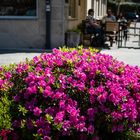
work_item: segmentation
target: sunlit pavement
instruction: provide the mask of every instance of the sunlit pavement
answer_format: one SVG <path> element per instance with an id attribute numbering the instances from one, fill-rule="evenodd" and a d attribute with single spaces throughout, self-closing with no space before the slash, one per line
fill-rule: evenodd
<path id="1" fill-rule="evenodd" d="M 22 62 L 26 60 L 26 58 L 31 59 L 35 56 L 41 55 L 39 54 L 41 53 L 10 53 L 6 54 L 0 54 L 0 65 L 8 65 L 12 63 L 17 63 Z"/>
<path id="2" fill-rule="evenodd" d="M 129 40 L 128 38 L 127 45 L 126 43 L 127 48 L 118 48 L 117 45 L 114 45 L 110 50 L 106 50 L 104 49 L 100 52 L 103 53 L 111 55 L 118 60 L 125 62 L 127 64 L 129 64 L 135 66 L 140 66 L 140 47 L 138 43 L 139 39 L 138 36 L 130 36 Z M 139 27 L 140 29 L 140 23 L 138 23 L 137 22 L 136 27 Z M 131 30 L 130 33 L 134 32 L 134 30 Z M 134 24 L 133 24 L 130 26 L 134 27 Z M 124 46 L 124 41 L 123 44 Z"/>
<path id="3" fill-rule="evenodd" d="M 140 49 L 126 49 L 122 48 L 116 49 L 118 48 L 114 48 L 110 50 L 105 50 L 105 49 L 100 52 L 102 53 L 111 55 L 118 60 L 125 62 L 127 64 L 129 64 L 135 66 L 140 66 Z M 31 59 L 35 56 L 37 56 L 41 54 L 39 53 L 10 53 L 8 54 L 0 54 L 0 65 L 7 65 L 11 63 L 17 63 L 25 61 L 26 58 Z"/>
<path id="4" fill-rule="evenodd" d="M 135 66 L 140 66 L 140 49 L 124 48 L 117 48 L 117 46 L 115 46 L 110 49 L 111 50 L 104 49 L 100 52 L 106 54 L 111 55 L 116 59 L 120 61 L 122 61 L 127 64 Z M 1 53 L 0 56 L 0 65 L 8 65 L 12 63 L 17 63 L 25 61 L 26 58 L 31 59 L 35 56 L 37 56 L 41 54 L 41 50 L 40 52 L 36 52 L 32 53 L 28 52 L 16 53 L 11 53 L 5 52 L 7 53 Z M 132 41 L 133 39 L 137 39 L 134 37 L 133 37 L 129 40 Z M 140 27 L 140 23 L 138 23 L 137 26 Z M 133 43 L 132 46 L 133 48 Z"/>
<path id="5" fill-rule="evenodd" d="M 102 50 L 101 53 L 107 54 L 111 55 L 118 60 L 122 61 L 127 64 L 129 64 L 135 66 L 140 66 L 140 49 L 128 49 L 120 48 L 122 49 L 118 49 L 106 50 Z"/>

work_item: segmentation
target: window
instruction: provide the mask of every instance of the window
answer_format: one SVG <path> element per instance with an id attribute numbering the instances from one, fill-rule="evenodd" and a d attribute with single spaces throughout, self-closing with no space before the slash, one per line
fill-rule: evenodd
<path id="1" fill-rule="evenodd" d="M 76 18 L 76 0 L 69 0 L 69 16 L 72 18 Z"/>
<path id="2" fill-rule="evenodd" d="M 68 3 L 68 0 L 65 0 L 65 3 Z"/>
<path id="3" fill-rule="evenodd" d="M 0 17 L 36 17 L 37 15 L 37 0 L 0 0 Z"/>

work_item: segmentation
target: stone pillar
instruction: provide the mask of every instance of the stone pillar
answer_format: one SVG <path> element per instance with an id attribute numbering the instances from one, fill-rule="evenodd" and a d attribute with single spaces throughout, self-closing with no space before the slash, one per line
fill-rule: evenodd
<path id="1" fill-rule="evenodd" d="M 98 12 L 99 19 L 102 15 L 102 11 L 101 7 L 102 3 L 102 0 L 99 0 L 99 14 Z"/>
<path id="2" fill-rule="evenodd" d="M 51 46 L 52 48 L 59 47 L 63 45 L 64 45 L 64 40 L 65 24 L 65 16 L 64 12 L 65 8 L 65 0 L 51 0 L 52 9 L 51 12 L 52 10 L 51 17 Z"/>
<path id="3" fill-rule="evenodd" d="M 107 13 L 107 0 L 103 0 L 102 5 L 102 13 L 104 17 Z"/>
<path id="4" fill-rule="evenodd" d="M 64 32 L 66 32 L 68 28 L 68 23 L 69 9 L 69 5 L 70 4 L 66 3 L 65 4 L 64 10 L 65 8 L 64 13 L 64 20 L 65 24 L 64 28 Z"/>

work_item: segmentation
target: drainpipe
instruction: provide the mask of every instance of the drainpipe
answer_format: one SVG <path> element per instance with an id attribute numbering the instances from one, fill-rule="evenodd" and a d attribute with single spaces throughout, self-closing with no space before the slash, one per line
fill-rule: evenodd
<path id="1" fill-rule="evenodd" d="M 51 0 L 46 0 L 46 49 L 51 49 Z"/>

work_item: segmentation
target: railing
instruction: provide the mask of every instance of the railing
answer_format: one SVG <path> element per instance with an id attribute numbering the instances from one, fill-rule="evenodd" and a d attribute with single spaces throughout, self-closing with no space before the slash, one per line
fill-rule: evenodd
<path id="1" fill-rule="evenodd" d="M 120 41 L 118 47 L 121 48 L 119 47 L 131 48 L 135 48 L 140 49 L 140 28 L 138 27 L 134 27 L 136 26 L 132 27 L 129 27 L 125 30 L 120 31 Z M 125 35 L 123 37 L 123 33 L 124 31 Z M 139 44 L 136 44 L 137 43 Z M 129 46 L 130 45 L 132 46 Z"/>

